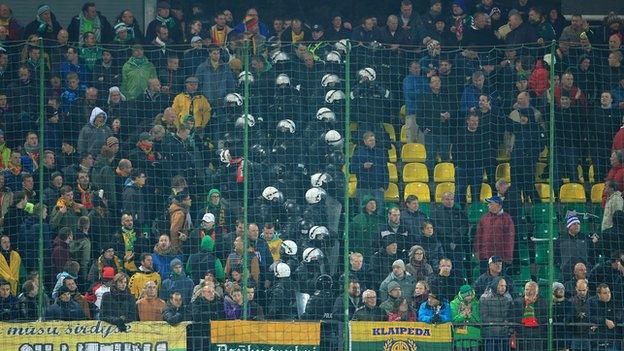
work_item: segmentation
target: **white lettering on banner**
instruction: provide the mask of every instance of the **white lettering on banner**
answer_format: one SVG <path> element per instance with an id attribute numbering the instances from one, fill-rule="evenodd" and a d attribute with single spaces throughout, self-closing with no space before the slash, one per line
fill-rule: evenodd
<path id="1" fill-rule="evenodd" d="M 58 349 L 55 349 L 53 344 L 22 344 L 17 351 L 114 351 L 167 351 L 169 350 L 167 342 L 160 342 L 155 344 L 147 343 L 139 344 L 141 343 L 108 343 L 87 342 L 76 344 L 74 348 L 70 348 L 67 344 L 60 344 Z"/>

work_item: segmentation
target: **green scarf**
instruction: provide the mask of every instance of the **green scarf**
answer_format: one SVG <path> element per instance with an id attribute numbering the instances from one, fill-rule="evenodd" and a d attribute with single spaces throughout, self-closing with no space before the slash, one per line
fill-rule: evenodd
<path id="1" fill-rule="evenodd" d="M 137 239 L 136 233 L 135 233 L 134 229 L 128 229 L 122 226 L 121 230 L 124 243 L 125 251 L 134 251 L 134 244 Z"/>
<path id="2" fill-rule="evenodd" d="M 82 35 L 86 32 L 90 31 L 94 33 L 96 37 L 96 41 L 99 42 L 101 41 L 101 30 L 102 28 L 99 16 L 99 13 L 93 20 L 89 20 L 84 17 L 84 13 L 81 11 L 78 17 L 79 19 L 79 44 L 82 45 L 83 41 Z M 87 24 L 91 24 L 91 29 L 87 28 Z"/>
<path id="3" fill-rule="evenodd" d="M 87 67 L 92 71 L 96 63 L 102 56 L 103 51 L 102 48 L 98 47 L 99 46 L 95 46 L 93 47 L 89 47 L 91 48 L 84 47 L 80 49 L 80 57 L 84 60 Z"/>
<path id="4" fill-rule="evenodd" d="M 129 59 L 129 63 L 136 66 L 137 67 L 142 67 L 147 64 L 147 60 L 145 57 L 141 58 L 138 58 L 132 57 Z"/>
<path id="5" fill-rule="evenodd" d="M 171 17 L 165 18 L 162 17 L 157 15 L 155 19 L 160 22 L 162 26 L 165 26 L 170 30 L 174 28 L 175 28 L 176 24 L 175 20 Z"/>

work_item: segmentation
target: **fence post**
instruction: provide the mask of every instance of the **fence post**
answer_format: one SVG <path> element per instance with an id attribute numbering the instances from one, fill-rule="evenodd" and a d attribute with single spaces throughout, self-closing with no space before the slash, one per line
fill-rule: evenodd
<path id="1" fill-rule="evenodd" d="M 548 277 L 547 295 L 548 307 L 548 351 L 552 351 L 553 341 L 553 299 L 552 286 L 554 278 L 554 224 L 553 220 L 555 200 L 554 182 L 555 158 L 555 145 L 554 140 L 555 132 L 554 105 L 555 101 L 554 96 L 554 85 L 555 69 L 554 64 L 556 43 L 553 39 L 550 46 L 551 63 L 549 65 L 549 128 L 548 126 L 549 150 L 549 189 L 550 187 L 549 218 L 548 226 L 549 234 Z"/>
<path id="2" fill-rule="evenodd" d="M 344 269 L 343 290 L 343 304 L 344 308 L 343 329 L 344 351 L 349 350 L 349 297 L 348 293 L 349 283 L 349 237 L 350 217 L 349 194 L 349 185 L 350 171 L 349 173 L 351 136 L 350 127 L 350 96 L 351 92 L 350 75 L 350 57 L 351 53 L 350 46 L 347 46 L 345 62 L 345 93 L 346 97 L 345 102 L 345 133 L 344 148 L 345 176 L 344 180 L 345 184 L 344 200 L 344 214 L 345 222 L 343 240 L 344 238 L 343 251 L 343 265 Z"/>
<path id="3" fill-rule="evenodd" d="M 39 61 L 39 99 L 38 103 L 39 113 L 39 134 L 38 138 L 39 154 L 39 162 L 38 166 L 39 172 L 38 180 L 39 184 L 39 208 L 43 209 L 44 177 L 44 141 L 44 125 L 45 114 L 44 105 L 45 89 L 44 72 L 45 68 L 44 39 L 40 37 L 39 44 L 41 53 Z M 38 214 L 39 219 L 38 238 L 38 262 L 39 286 L 37 297 L 38 315 L 41 320 L 44 316 L 44 288 L 43 290 L 44 275 L 43 258 L 44 260 L 43 240 L 43 220 L 43 211 Z"/>
<path id="4" fill-rule="evenodd" d="M 248 73 L 244 76 L 243 111 L 244 118 L 243 159 L 242 163 L 243 173 L 243 227 L 243 284 L 242 288 L 243 302 L 243 320 L 248 319 L 248 305 L 247 286 L 249 277 L 249 273 L 248 263 L 249 259 L 248 250 L 249 241 L 248 234 L 248 187 L 249 183 L 248 176 L 248 149 L 249 137 L 248 138 L 249 129 L 248 123 L 249 105 L 249 40 L 245 40 L 243 49 L 244 65 L 244 71 Z"/>

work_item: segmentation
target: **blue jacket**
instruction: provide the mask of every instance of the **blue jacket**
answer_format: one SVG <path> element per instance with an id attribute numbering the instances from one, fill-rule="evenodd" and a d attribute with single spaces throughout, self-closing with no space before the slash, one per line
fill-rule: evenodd
<path id="1" fill-rule="evenodd" d="M 423 302 L 420 306 L 418 313 L 418 320 L 421 322 L 433 324 L 446 323 L 451 321 L 451 311 L 449 303 L 445 299 L 440 307 L 440 310 L 436 312 L 429 306 L 427 301 Z M 434 320 L 434 316 L 439 316 L 435 322 Z"/>
<path id="2" fill-rule="evenodd" d="M 235 87 L 235 84 L 232 71 L 230 69 L 227 65 L 221 63 L 216 71 L 212 66 L 212 62 L 208 59 L 197 68 L 195 75 L 198 79 L 200 83 L 199 91 L 214 105 L 218 105 L 216 102 L 220 101 L 228 93 L 234 91 Z"/>
<path id="3" fill-rule="evenodd" d="M 387 164 L 388 162 L 388 156 L 387 151 L 377 146 L 371 149 L 365 146 L 358 146 L 355 151 L 350 164 L 349 171 L 357 176 L 358 184 L 358 188 L 365 189 L 372 189 L 387 188 L 389 183 L 389 177 Z M 364 162 L 369 162 L 373 163 L 372 167 L 368 169 L 364 168 Z"/>
<path id="4" fill-rule="evenodd" d="M 258 21 L 259 33 L 263 36 L 268 39 L 270 36 L 270 34 L 268 26 L 264 23 L 260 21 Z M 238 33 L 242 33 L 246 32 L 246 27 L 244 22 L 240 22 L 235 28 L 234 26 L 233 32 Z"/>
<path id="5" fill-rule="evenodd" d="M 170 264 L 172 260 L 177 258 L 184 262 L 182 255 L 162 255 L 156 252 L 153 252 L 152 255 L 154 271 L 158 272 L 161 277 L 168 277 L 171 271 Z"/>
<path id="6" fill-rule="evenodd" d="M 412 115 L 416 113 L 416 106 L 417 100 L 419 95 L 423 94 L 428 88 L 428 82 L 426 78 L 422 76 L 409 75 L 404 78 L 403 83 L 403 89 L 404 101 L 406 108 L 407 115 Z"/>
<path id="7" fill-rule="evenodd" d="M 178 275 L 172 272 L 169 277 L 162 282 L 161 288 L 159 292 L 159 297 L 164 300 L 168 301 L 171 293 L 175 292 L 179 292 L 182 297 L 184 305 L 190 304 L 192 294 L 194 286 L 194 282 L 189 278 L 188 278 L 184 272 Z"/>

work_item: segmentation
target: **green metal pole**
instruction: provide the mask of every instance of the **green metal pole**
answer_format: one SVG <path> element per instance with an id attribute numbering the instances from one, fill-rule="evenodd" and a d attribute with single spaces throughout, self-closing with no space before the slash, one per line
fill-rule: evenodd
<path id="1" fill-rule="evenodd" d="M 343 322 L 344 324 L 343 329 L 344 351 L 349 350 L 349 297 L 348 293 L 349 283 L 349 231 L 350 217 L 349 194 L 349 182 L 350 174 L 349 170 L 350 160 L 350 143 L 351 139 L 350 126 L 350 110 L 351 106 L 350 101 L 351 88 L 350 75 L 350 58 L 351 52 L 349 48 L 345 60 L 345 93 L 346 97 L 345 102 L 345 127 L 344 150 L 345 170 L 344 175 L 345 189 L 343 199 L 343 203 L 345 208 L 344 213 L 344 232 L 343 237 L 344 241 L 343 252 L 344 279 L 343 284 L 343 301 L 344 311 Z"/>
<path id="2" fill-rule="evenodd" d="M 249 130 L 248 125 L 249 103 L 249 75 L 246 73 L 244 81 L 244 94 L 243 98 L 244 108 L 244 122 L 243 155 L 242 168 L 243 166 L 243 190 L 244 194 L 243 199 L 243 223 L 244 227 L 243 234 L 243 285 L 242 289 L 243 297 L 243 318 L 244 320 L 248 319 L 248 304 L 247 287 L 249 276 L 249 272 L 248 263 L 249 259 L 248 250 L 249 243 L 248 232 L 248 145 L 249 141 L 248 134 Z M 249 41 L 246 41 L 243 49 L 244 63 L 244 70 L 249 73 Z"/>
<path id="3" fill-rule="evenodd" d="M 38 168 L 39 196 L 39 207 L 43 209 L 44 175 L 44 120 L 45 116 L 44 111 L 44 95 L 45 90 L 44 73 L 45 66 L 44 53 L 44 46 L 43 37 L 40 40 L 40 47 L 41 53 L 39 61 L 40 66 L 39 69 L 39 120 L 39 162 Z M 38 246 L 38 271 L 39 277 L 38 300 L 38 314 L 39 318 L 43 318 L 44 312 L 44 303 L 43 286 L 44 276 L 43 259 L 44 255 L 43 234 L 43 210 L 39 215 Z"/>
<path id="4" fill-rule="evenodd" d="M 548 351 L 552 351 L 553 333 L 553 301 L 552 286 L 554 278 L 554 224 L 553 222 L 555 197 L 554 192 L 554 171 L 555 167 L 554 160 L 555 148 L 554 137 L 555 133 L 554 106 L 554 78 L 555 72 L 554 68 L 555 52 L 555 47 L 556 43 L 553 39 L 550 46 L 551 61 L 549 73 L 550 73 L 549 84 L 549 161 L 549 182 L 550 188 L 549 217 L 549 242 L 549 262 L 547 294 L 548 302 Z"/>

